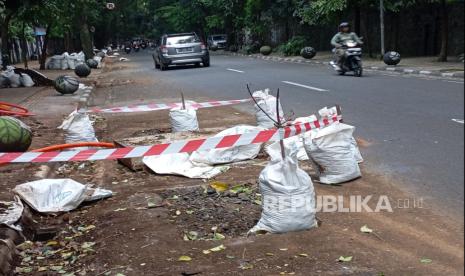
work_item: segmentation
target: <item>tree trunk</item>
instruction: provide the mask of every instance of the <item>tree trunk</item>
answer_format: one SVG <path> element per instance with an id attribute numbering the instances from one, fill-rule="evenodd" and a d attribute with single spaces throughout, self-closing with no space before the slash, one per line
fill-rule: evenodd
<path id="1" fill-rule="evenodd" d="M 94 56 L 93 52 L 93 48 L 91 36 L 87 22 L 87 17 L 85 16 L 81 16 L 82 20 L 80 26 L 80 35 L 81 45 L 84 53 L 86 57 L 86 59 L 90 59 Z"/>
<path id="2" fill-rule="evenodd" d="M 44 42 L 42 48 L 42 53 L 40 56 L 40 62 L 39 60 L 40 66 L 40 70 L 44 70 L 47 68 L 45 68 L 47 56 L 47 51 L 49 39 L 49 33 L 51 29 L 51 25 L 47 26 L 46 33 L 44 38 Z"/>
<path id="3" fill-rule="evenodd" d="M 439 62 L 445 62 L 447 61 L 448 51 L 448 28 L 449 22 L 448 17 L 448 9 L 447 5 L 446 0 L 441 0 L 441 50 L 438 59 Z"/>
<path id="4" fill-rule="evenodd" d="M 2 55 L 8 55 L 9 60 L 6 62 L 10 64 L 11 60 L 9 56 L 9 44 L 8 46 L 9 37 L 8 33 L 9 29 L 9 22 L 11 21 L 13 14 L 11 13 L 6 15 L 4 20 L 1 25 L 1 39 L 2 43 L 1 48 Z M 4 58 L 2 57 L 0 57 L 0 58 Z"/>
<path id="5" fill-rule="evenodd" d="M 25 29 L 26 27 L 24 22 L 23 21 L 22 28 L 21 46 L 22 51 L 22 55 L 25 69 L 28 69 L 28 51 L 27 47 L 28 47 L 26 38 Z"/>

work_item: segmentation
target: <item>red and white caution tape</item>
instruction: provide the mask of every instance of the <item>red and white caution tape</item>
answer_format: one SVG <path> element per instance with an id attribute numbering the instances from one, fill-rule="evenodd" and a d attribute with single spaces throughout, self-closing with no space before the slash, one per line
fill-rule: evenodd
<path id="1" fill-rule="evenodd" d="M 334 115 L 333 117 L 310 123 L 299 124 L 279 129 L 252 132 L 243 134 L 215 137 L 204 139 L 177 141 L 172 143 L 149 146 L 142 146 L 112 149 L 72 151 L 58 152 L 48 152 L 40 153 L 36 152 L 16 153 L 0 153 L 0 164 L 5 163 L 37 163 L 60 162 L 86 161 L 109 160 L 144 157 L 178 153 L 190 153 L 196 151 L 217 149 L 254 144 L 259 144 L 272 141 L 277 141 L 304 133 L 309 131 L 326 127 L 341 120 L 341 116 Z"/>
<path id="2" fill-rule="evenodd" d="M 97 108 L 89 110 L 87 112 L 96 113 L 127 113 L 144 112 L 164 110 L 176 108 L 180 108 L 183 106 L 182 103 L 173 103 L 171 104 L 151 104 L 137 105 L 121 107 L 107 108 L 103 109 Z M 252 100 L 250 99 L 240 99 L 242 100 L 219 101 L 212 101 L 201 103 L 191 103 L 187 102 L 185 103 L 186 107 L 189 107 L 197 109 L 204 108 L 224 106 L 239 104 L 249 102 Z"/>

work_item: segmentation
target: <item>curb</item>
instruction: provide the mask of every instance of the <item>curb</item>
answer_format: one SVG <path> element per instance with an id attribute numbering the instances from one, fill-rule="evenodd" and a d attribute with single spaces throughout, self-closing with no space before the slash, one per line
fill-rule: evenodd
<path id="1" fill-rule="evenodd" d="M 401 68 L 394 66 L 367 66 L 366 69 L 377 71 L 384 71 L 401 73 L 407 75 L 433 76 L 439 77 L 448 78 L 464 79 L 464 72 L 454 72 L 444 73 L 440 71 L 431 71 L 414 69 L 406 68 Z M 272 56 L 251 55 L 236 53 L 226 53 L 226 55 L 254 58 L 264 60 L 274 61 L 281 62 L 287 62 L 303 64 L 309 64 L 328 65 L 331 63 L 324 61 L 305 60 L 294 58 L 287 58 Z"/>

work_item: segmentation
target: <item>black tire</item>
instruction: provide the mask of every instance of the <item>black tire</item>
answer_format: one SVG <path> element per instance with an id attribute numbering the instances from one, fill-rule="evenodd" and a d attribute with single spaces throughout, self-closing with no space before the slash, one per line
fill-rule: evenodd
<path id="1" fill-rule="evenodd" d="M 206 60 L 208 61 L 204 61 L 203 64 L 204 67 L 210 67 L 210 60 Z"/>
<path id="2" fill-rule="evenodd" d="M 344 76 L 346 73 L 346 71 L 340 70 L 342 71 L 338 71 L 338 74 L 342 76 Z"/>
<path id="3" fill-rule="evenodd" d="M 159 65 L 161 71 L 166 71 L 168 68 L 168 66 L 162 63 L 160 64 Z"/>
<path id="4" fill-rule="evenodd" d="M 358 77 L 362 77 L 363 75 L 363 68 L 362 63 L 361 61 L 357 61 L 357 67 L 358 67 L 354 72 L 355 76 Z"/>

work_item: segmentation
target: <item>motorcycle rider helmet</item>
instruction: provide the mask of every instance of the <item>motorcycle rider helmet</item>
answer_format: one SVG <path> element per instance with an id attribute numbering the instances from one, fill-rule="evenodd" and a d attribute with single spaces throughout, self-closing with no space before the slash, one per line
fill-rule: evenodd
<path id="1" fill-rule="evenodd" d="M 351 27 L 350 23 L 346 22 L 342 22 L 339 26 L 339 30 L 341 31 L 345 28 L 349 28 Z"/>

